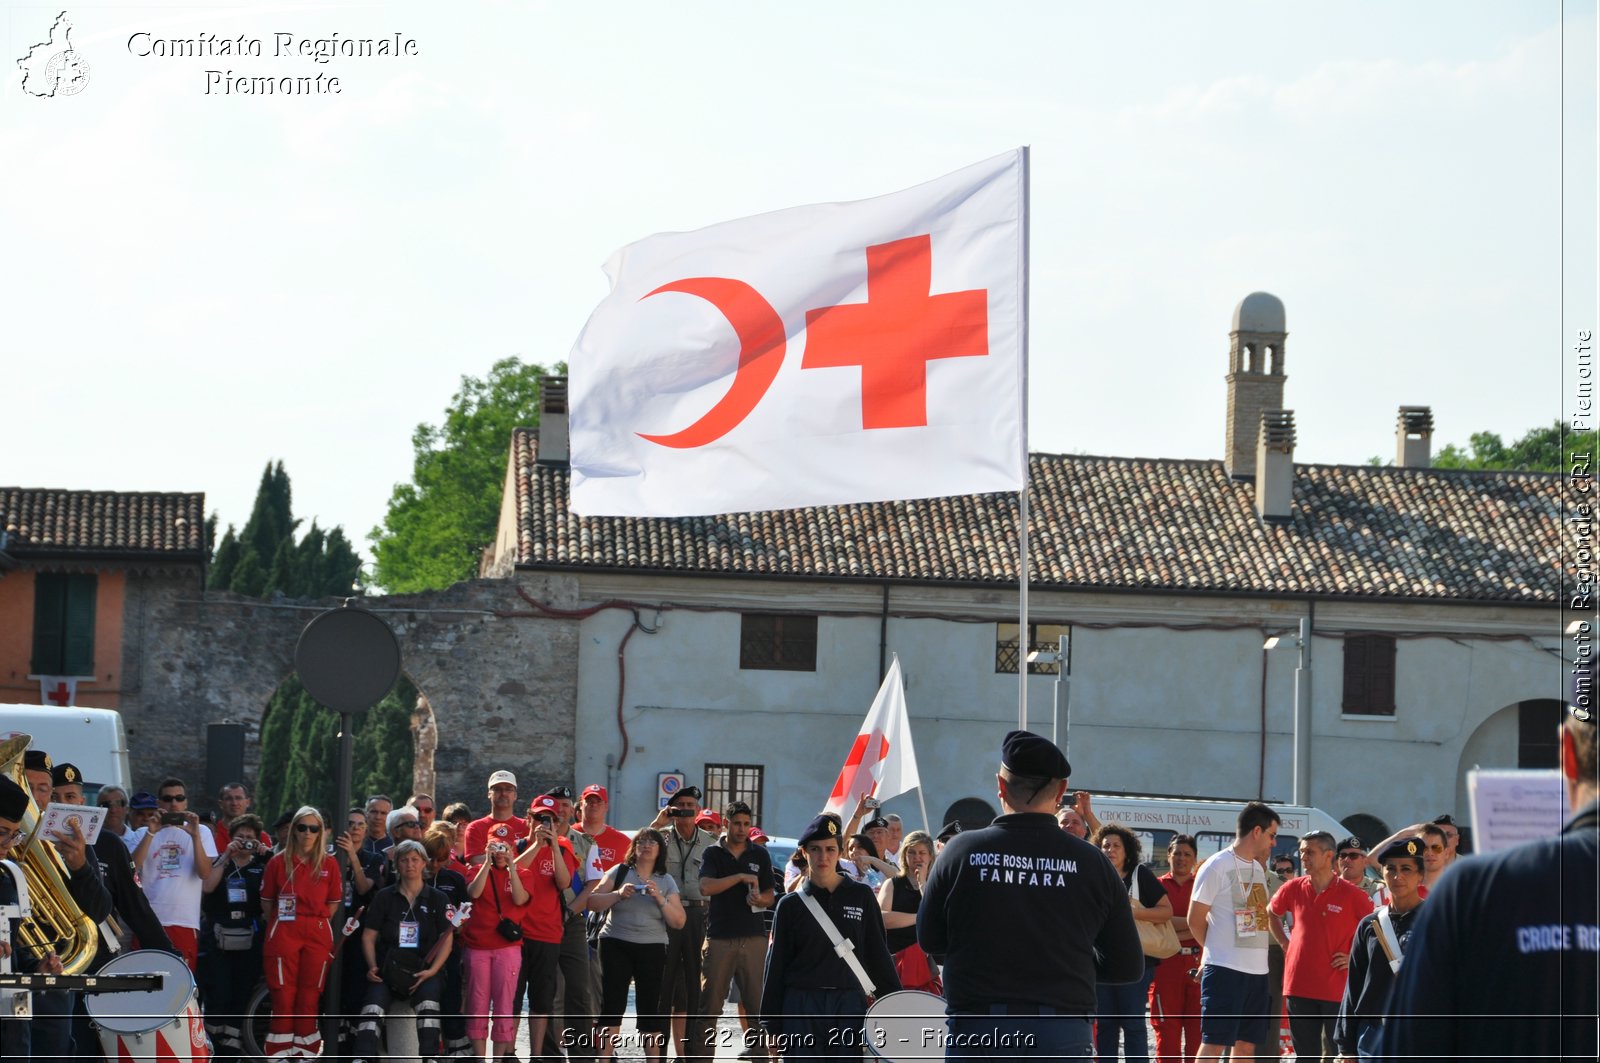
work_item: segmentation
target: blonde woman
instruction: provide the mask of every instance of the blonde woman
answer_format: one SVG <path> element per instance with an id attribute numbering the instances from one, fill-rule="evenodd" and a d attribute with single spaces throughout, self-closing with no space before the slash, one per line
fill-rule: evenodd
<path id="1" fill-rule="evenodd" d="M 316 1056 L 322 1045 L 319 1028 L 320 1000 L 333 953 L 334 940 L 329 920 L 342 903 L 342 879 L 335 859 L 327 854 L 327 826 L 318 810 L 305 805 L 294 814 L 282 851 L 271 858 L 264 873 L 260 897 L 267 928 L 264 955 L 265 976 L 272 1003 L 272 1015 L 264 1049 L 269 1060 L 293 1054 Z"/>
<path id="2" fill-rule="evenodd" d="M 921 901 L 921 890 L 933 861 L 934 854 L 932 837 L 925 831 L 915 830 L 904 836 L 898 855 L 899 874 L 885 881 L 878 891 L 878 899 L 890 951 L 894 956 L 904 989 L 940 993 L 937 977 L 916 939 L 916 917 Z"/>

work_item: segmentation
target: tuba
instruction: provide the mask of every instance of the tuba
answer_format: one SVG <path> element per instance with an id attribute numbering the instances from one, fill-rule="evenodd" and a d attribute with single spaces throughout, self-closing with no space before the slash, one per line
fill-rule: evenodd
<path id="1" fill-rule="evenodd" d="M 78 907 L 69 894 L 66 882 L 68 871 L 60 856 L 48 841 L 35 837 L 41 811 L 32 803 L 19 826 L 28 839 L 19 858 L 15 851 L 12 858 L 23 869 L 33 914 L 13 929 L 13 947 L 24 949 L 40 957 L 53 951 L 61 958 L 65 975 L 81 974 L 94 959 L 98 944 L 98 928 Z M 21 735 L 0 742 L 0 771 L 8 775 L 25 790 L 29 789 L 22 765 L 23 754 L 31 742 L 31 736 Z"/>

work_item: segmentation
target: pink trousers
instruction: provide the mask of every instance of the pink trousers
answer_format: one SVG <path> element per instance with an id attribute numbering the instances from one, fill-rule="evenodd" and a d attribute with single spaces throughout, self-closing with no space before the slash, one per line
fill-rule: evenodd
<path id="1" fill-rule="evenodd" d="M 468 948 L 463 960 L 463 988 L 467 1038 L 472 1039 L 488 1039 L 498 1044 L 515 1041 L 519 1009 L 515 998 L 518 976 L 522 960 L 522 948 L 516 943 L 508 942 L 506 947 L 489 949 Z M 493 1014 L 492 1034 L 490 1020 L 491 1010 Z"/>

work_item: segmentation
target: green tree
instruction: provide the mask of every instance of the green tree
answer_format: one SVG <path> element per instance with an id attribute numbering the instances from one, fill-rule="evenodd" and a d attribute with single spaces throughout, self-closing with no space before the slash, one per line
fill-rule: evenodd
<path id="1" fill-rule="evenodd" d="M 301 522 L 293 516 L 291 483 L 282 462 L 268 463 L 262 476 L 250 519 L 240 531 L 229 525 L 215 553 L 207 585 L 257 597 L 281 594 L 293 598 L 347 596 L 360 569 L 360 559 L 340 526 L 324 531 L 314 520 L 298 542 L 294 536 Z M 338 716 L 315 702 L 293 674 L 281 684 L 266 706 L 261 732 L 261 766 L 257 789 L 259 807 L 270 817 L 309 804 L 337 815 Z M 359 716 L 354 727 L 353 791 L 410 793 L 414 748 L 409 719 L 418 694 L 403 677 L 379 706 Z"/>
<path id="2" fill-rule="evenodd" d="M 564 372 L 564 365 L 551 370 L 510 357 L 496 362 L 483 380 L 464 375 L 440 425 L 419 424 L 413 433 L 414 466 L 411 482 L 395 486 L 382 524 L 368 534 L 373 546 L 375 582 L 393 594 L 444 588 L 476 574 L 482 551 L 495 537 L 512 430 L 518 426 L 537 426 L 541 381 L 548 372 Z"/>
<path id="3" fill-rule="evenodd" d="M 1432 465 L 1438 468 L 1497 470 L 1537 472 L 1565 472 L 1573 467 L 1573 455 L 1579 451 L 1593 452 L 1592 433 L 1571 433 L 1561 421 L 1553 421 L 1548 425 L 1530 430 L 1508 446 L 1496 432 L 1482 432 L 1471 434 L 1466 450 L 1455 444 L 1446 445 L 1433 457 Z"/>

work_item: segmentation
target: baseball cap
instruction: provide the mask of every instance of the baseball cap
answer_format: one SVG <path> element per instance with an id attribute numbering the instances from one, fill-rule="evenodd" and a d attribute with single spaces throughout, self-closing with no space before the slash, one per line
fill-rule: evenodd
<path id="1" fill-rule="evenodd" d="M 133 810 L 153 810 L 158 808 L 158 803 L 154 795 L 147 791 L 140 790 L 132 794 L 129 801 L 129 808 Z"/>
<path id="2" fill-rule="evenodd" d="M 491 774 L 488 781 L 488 787 L 492 787 L 503 784 L 516 788 L 517 782 L 515 775 L 511 772 L 507 770 L 498 770 Z"/>
<path id="3" fill-rule="evenodd" d="M 528 815 L 535 815 L 539 813 L 548 813 L 553 816 L 558 812 L 557 800 L 549 795 L 542 795 L 530 801 Z"/>
<path id="4" fill-rule="evenodd" d="M 582 791 L 581 800 L 587 800 L 591 795 L 596 795 L 604 803 L 610 804 L 607 790 L 603 787 L 598 785 L 590 785 Z"/>
<path id="5" fill-rule="evenodd" d="M 759 843 L 764 843 L 769 840 L 769 836 L 759 827 L 752 827 L 749 836 L 749 840 Z"/>
<path id="6" fill-rule="evenodd" d="M 722 819 L 720 815 L 714 811 L 710 810 L 704 810 L 696 818 L 695 823 L 697 827 L 708 827 L 719 829 L 722 827 Z"/>

